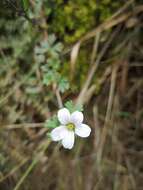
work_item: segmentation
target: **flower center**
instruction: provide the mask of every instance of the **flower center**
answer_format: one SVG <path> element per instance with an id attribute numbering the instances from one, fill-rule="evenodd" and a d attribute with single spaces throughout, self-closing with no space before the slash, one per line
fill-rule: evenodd
<path id="1" fill-rule="evenodd" d="M 70 123 L 66 125 L 67 129 L 73 131 L 75 129 L 75 125 L 72 123 Z"/>

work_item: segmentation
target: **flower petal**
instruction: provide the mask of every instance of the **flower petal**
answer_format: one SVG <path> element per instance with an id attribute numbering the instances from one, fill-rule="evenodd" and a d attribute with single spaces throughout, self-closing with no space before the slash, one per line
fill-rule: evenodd
<path id="1" fill-rule="evenodd" d="M 83 121 L 83 113 L 78 111 L 76 111 L 72 113 L 71 116 L 71 122 L 73 122 L 74 124 L 78 124 L 77 125 L 82 123 Z"/>
<path id="2" fill-rule="evenodd" d="M 57 127 L 51 131 L 51 137 L 53 141 L 57 141 L 62 140 L 67 130 L 65 127 L 66 126 L 61 126 Z"/>
<path id="3" fill-rule="evenodd" d="M 70 113 L 68 109 L 64 108 L 63 108 L 59 110 L 58 113 L 58 118 L 61 123 L 61 124 L 65 125 L 69 122 L 70 118 Z"/>
<path id="4" fill-rule="evenodd" d="M 74 145 L 74 141 L 75 137 L 74 136 L 74 132 L 73 131 L 69 131 L 67 130 L 66 134 L 63 139 L 62 142 L 63 147 L 67 149 L 72 149 L 73 145 Z"/>
<path id="5" fill-rule="evenodd" d="M 80 126 L 75 128 L 75 133 L 79 136 L 84 138 L 89 136 L 91 131 L 91 129 L 88 125 L 84 124 L 83 124 Z"/>

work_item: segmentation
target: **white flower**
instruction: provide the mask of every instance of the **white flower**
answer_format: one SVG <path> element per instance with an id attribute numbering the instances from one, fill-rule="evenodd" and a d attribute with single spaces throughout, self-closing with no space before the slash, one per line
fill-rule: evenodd
<path id="1" fill-rule="evenodd" d="M 61 141 L 62 144 L 64 148 L 68 149 L 72 149 L 72 148 L 74 144 L 75 138 L 75 134 L 79 136 L 84 138 L 89 136 L 91 131 L 91 128 L 87 125 L 82 123 L 83 121 L 83 116 L 82 112 L 76 111 L 71 114 L 70 113 L 68 109 L 64 108 L 63 108 L 58 111 L 58 120 L 60 121 L 61 125 L 52 130 L 51 135 L 52 140 L 55 141 Z"/>

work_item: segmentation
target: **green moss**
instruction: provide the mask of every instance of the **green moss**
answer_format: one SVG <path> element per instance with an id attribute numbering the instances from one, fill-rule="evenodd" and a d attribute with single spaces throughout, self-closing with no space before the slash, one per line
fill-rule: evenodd
<path id="1" fill-rule="evenodd" d="M 77 40 L 88 31 L 94 27 L 101 21 L 103 21 L 112 15 L 113 11 L 114 13 L 115 6 L 112 6 L 113 2 L 113 0 L 102 0 L 98 3 L 97 4 L 95 0 L 76 0 L 68 1 L 60 0 L 56 0 L 52 3 L 52 7 L 50 1 L 48 1 L 48 2 L 51 7 L 52 11 L 51 10 L 52 17 L 50 21 L 50 24 L 49 29 L 55 33 L 57 33 L 61 39 L 62 39 L 67 43 L 71 43 L 76 41 Z M 116 3 L 116 7 L 120 7 L 120 3 Z M 97 20 L 97 15 L 99 16 L 98 21 Z"/>

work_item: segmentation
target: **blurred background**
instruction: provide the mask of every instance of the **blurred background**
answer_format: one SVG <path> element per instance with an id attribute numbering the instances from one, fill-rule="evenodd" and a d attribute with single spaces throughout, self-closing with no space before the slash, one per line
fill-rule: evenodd
<path id="1" fill-rule="evenodd" d="M 143 186 L 143 1 L 141 0 L 64 0 L 1 0 L 0 3 L 0 190 L 114 190 L 142 190 Z M 65 104 L 72 107 L 71 101 L 76 105 L 83 105 L 84 109 L 85 121 L 92 129 L 91 136 L 86 139 L 76 139 L 75 145 L 72 150 L 65 150 L 59 144 L 51 142 L 47 135 L 51 130 L 54 120 L 50 120 L 50 126 L 45 125 L 45 121 L 57 113 L 58 109 Z"/>

